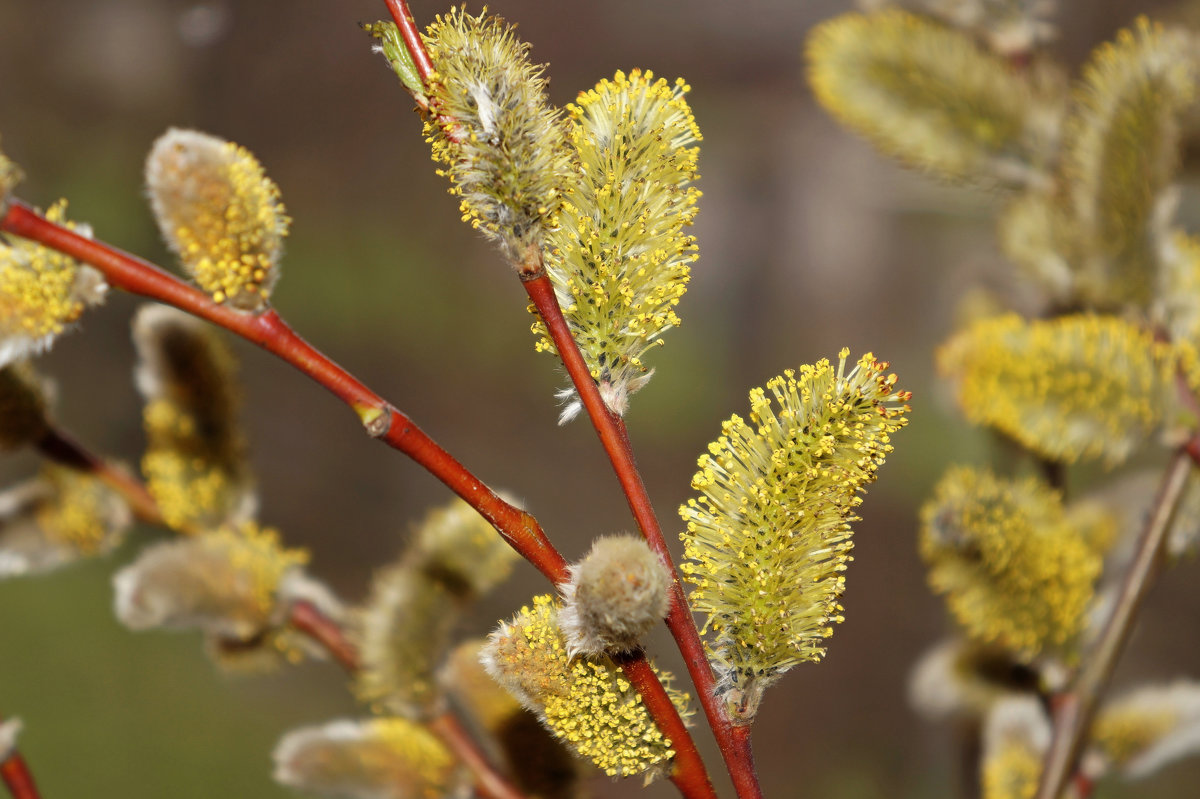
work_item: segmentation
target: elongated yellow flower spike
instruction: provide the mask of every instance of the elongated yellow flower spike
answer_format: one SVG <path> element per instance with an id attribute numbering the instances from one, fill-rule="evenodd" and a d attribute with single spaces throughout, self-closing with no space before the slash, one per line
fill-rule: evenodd
<path id="1" fill-rule="evenodd" d="M 971 36 L 895 8 L 870 15 L 846 14 L 816 26 L 806 42 L 810 83 L 819 102 L 841 122 L 867 138 L 882 151 L 916 167 L 929 170 L 945 178 L 986 183 L 1022 184 L 1036 181 L 1057 136 L 1058 114 L 1003 59 L 980 48 Z"/>
<path id="2" fill-rule="evenodd" d="M 461 9 L 453 9 L 430 24 L 424 40 L 436 72 L 426 87 L 431 111 L 424 132 L 433 149 L 433 159 L 444 166 L 441 172 L 452 180 L 451 193 L 460 196 L 463 219 L 498 245 L 507 260 L 525 276 L 541 274 L 545 234 L 554 227 L 566 188 L 574 179 L 572 156 L 561 115 L 546 101 L 543 68 L 529 63 L 528 47 L 502 19 L 482 13 L 474 18 Z"/>
<path id="3" fill-rule="evenodd" d="M 1081 289 L 1084 299 L 1102 305 L 1129 301 L 1144 306 L 1162 290 L 1159 262 L 1160 237 L 1155 216 L 1178 165 L 1181 117 L 1195 96 L 1197 77 L 1192 36 L 1181 30 L 1168 30 L 1141 17 L 1133 28 L 1121 31 L 1115 43 L 1101 46 L 1085 69 L 1082 84 L 1076 93 L 1075 114 L 1068 120 L 1064 160 L 1073 191 L 1074 207 L 1088 250 L 1080 266 Z"/>
<path id="4" fill-rule="evenodd" d="M 237 424 L 238 397 L 231 354 L 212 328 L 202 321 L 167 306 L 147 305 L 138 312 L 133 325 L 133 335 L 138 355 L 137 384 L 146 402 L 143 417 L 148 446 L 141 463 L 149 487 L 168 525 L 175 528 L 207 528 L 251 518 L 256 502 L 247 463 L 246 445 Z"/>
<path id="5" fill-rule="evenodd" d="M 489 673 L 539 718 L 561 742 L 611 776 L 662 775 L 675 752 L 645 709 L 639 695 L 608 657 L 568 657 L 566 639 L 558 623 L 559 603 L 549 595 L 541 595 L 492 635 L 481 657 Z M 682 716 L 688 716 L 686 696 L 667 687 Z M 659 677 L 668 685 L 671 676 L 663 672 Z"/>
<path id="6" fill-rule="evenodd" d="M 259 162 L 245 148 L 211 135 L 191 130 L 170 129 L 154 143 L 145 166 L 147 189 L 159 228 L 169 248 L 179 257 L 184 268 L 215 301 L 245 311 L 263 310 L 279 273 L 279 262 L 290 222 L 281 201 L 278 186 L 268 178 Z"/>
<path id="7" fill-rule="evenodd" d="M 700 192 L 689 184 L 698 178 L 696 167 L 701 136 L 685 97 L 689 88 L 681 78 L 672 83 L 636 68 L 627 75 L 620 71 L 583 94 L 568 108 L 572 139 L 578 154 L 582 176 L 568 194 L 558 228 L 551 233 L 547 269 L 570 329 L 609 408 L 622 416 L 627 409 L 629 395 L 645 384 L 651 373 L 641 359 L 652 348 L 663 343 L 662 333 L 680 324 L 675 308 L 686 290 L 697 249 L 694 238 L 685 232 L 693 221 Z M 539 351 L 557 352 L 541 320 L 533 325 Z M 576 398 L 563 413 L 564 421 L 577 414 L 581 406 Z M 574 390 L 566 389 L 561 396 L 574 398 Z"/>
<path id="8" fill-rule="evenodd" d="M 1173 363 L 1170 347 L 1135 325 L 1115 316 L 1077 315 L 1030 322 L 1012 314 L 982 320 L 949 340 L 938 352 L 938 368 L 955 382 L 960 407 L 971 422 L 994 427 L 1043 457 L 1070 462 L 1099 458 L 1111 466 L 1124 461 L 1161 422 L 1171 386 Z"/>
<path id="9" fill-rule="evenodd" d="M 921 512 L 920 552 L 929 568 L 929 582 L 934 592 L 945 595 L 950 610 L 970 638 L 980 644 L 999 646 L 1026 664 L 1048 651 L 1070 657 L 1086 622 L 1086 615 L 1103 560 L 1085 533 L 1073 526 L 1058 494 L 1035 479 L 1004 480 L 987 471 L 960 466 L 948 471 Z"/>
<path id="10" fill-rule="evenodd" d="M 847 373 L 845 349 L 835 367 L 827 359 L 785 374 L 750 392 L 751 411 L 748 423 L 736 414 L 722 424 L 722 434 L 701 458 L 691 486 L 701 494 L 678 509 L 688 528 L 682 535 L 687 561 L 680 567 L 692 586 L 692 608 L 708 615 L 707 627 L 717 635 L 709 653 L 736 717 L 752 719 L 763 689 L 800 662 L 820 660 L 834 624 L 842 620 L 840 600 L 852 544 L 850 537 L 860 491 L 872 481 L 891 448 L 890 436 L 907 423 L 909 393 L 895 390 L 896 376 L 885 372 L 888 365 L 867 354 Z"/>
<path id="11" fill-rule="evenodd" d="M 422 725 L 400 718 L 378 718 L 366 720 L 340 720 L 316 727 L 306 727 L 291 731 L 280 740 L 273 754 L 275 765 L 274 777 L 277 782 L 300 790 L 349 799 L 435 799 L 463 796 L 469 788 L 469 776 L 435 735 Z"/>
<path id="12" fill-rule="evenodd" d="M 132 521 L 131 511 L 121 497 L 93 476 L 47 462 L 37 477 L 16 486 L 0 495 L 0 578 L 47 572 L 82 558 L 107 552 L 119 545 Z"/>
<path id="13" fill-rule="evenodd" d="M 355 616 L 352 632 L 361 660 L 355 687 L 360 699 L 407 718 L 428 718 L 443 709 L 443 696 L 436 680 L 436 670 L 450 643 L 452 634 L 468 604 L 507 577 L 518 556 L 486 520 L 461 499 L 454 499 L 449 505 L 433 510 L 417 527 L 407 551 L 397 563 L 376 573 L 367 600 Z"/>
<path id="14" fill-rule="evenodd" d="M 99 272 L 55 251 L 16 237 L 0 241 L 0 368 L 19 359 L 38 354 L 48 348 L 56 337 L 81 316 L 85 308 L 103 301 L 108 286 Z M 54 222 L 67 225 L 81 235 L 90 236 L 90 228 L 66 223 L 66 201 L 59 201 L 46 212 L 46 218 Z"/>

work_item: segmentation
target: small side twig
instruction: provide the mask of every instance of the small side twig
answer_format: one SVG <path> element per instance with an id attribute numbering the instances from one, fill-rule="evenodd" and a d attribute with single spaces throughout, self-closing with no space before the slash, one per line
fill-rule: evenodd
<path id="1" fill-rule="evenodd" d="M 15 748 L 10 751 L 0 753 L 3 758 L 0 762 L 0 779 L 5 785 L 13 799 L 40 799 L 40 795 L 31 770 L 22 755 Z M 2 723 L 4 717 L 0 717 Z"/>
<path id="2" fill-rule="evenodd" d="M 1169 463 L 1149 517 L 1138 542 L 1136 553 L 1122 581 L 1113 609 L 1098 638 L 1083 660 L 1083 664 L 1070 689 L 1056 698 L 1054 704 L 1054 730 L 1037 792 L 1036 799 L 1058 799 L 1075 770 L 1100 698 L 1110 679 L 1118 658 L 1131 632 L 1137 613 L 1154 582 L 1154 578 L 1162 564 L 1164 547 L 1173 517 L 1182 497 L 1194 462 L 1200 463 L 1200 434 L 1177 450 Z"/>

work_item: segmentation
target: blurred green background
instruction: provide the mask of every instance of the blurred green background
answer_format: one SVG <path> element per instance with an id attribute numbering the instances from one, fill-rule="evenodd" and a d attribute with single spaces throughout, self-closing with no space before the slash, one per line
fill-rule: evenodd
<path id="1" fill-rule="evenodd" d="M 888 359 L 914 397 L 912 421 L 864 504 L 841 626 L 823 664 L 795 669 L 769 696 L 755 731 L 766 795 L 858 799 L 951 796 L 958 768 L 953 732 L 918 719 L 906 702 L 907 677 L 914 660 L 948 630 L 940 603 L 927 593 L 915 547 L 915 511 L 947 463 L 989 458 L 988 442 L 962 424 L 933 376 L 932 351 L 952 327 L 956 303 L 975 285 L 1005 289 L 1010 275 L 992 239 L 993 197 L 939 186 L 880 159 L 816 108 L 803 79 L 800 45 L 811 24 L 850 8 L 848 1 L 611 0 L 604 3 L 497 0 L 490 8 L 519 24 L 536 60 L 550 63 L 551 98 L 560 105 L 614 70 L 636 66 L 687 79 L 703 140 L 698 265 L 680 311 L 684 324 L 653 357 L 656 377 L 634 400 L 627 420 L 651 494 L 668 531 L 681 528 L 673 509 L 686 498 L 695 460 L 729 413 L 744 413 L 746 390 L 788 367 L 834 355 L 842 345 Z M 523 290 L 490 249 L 460 224 L 455 202 L 435 175 L 410 101 L 356 24 L 385 16 L 378 0 L 253 0 L 199 3 L 165 0 L 0 0 L 0 131 L 5 149 L 28 173 L 21 197 L 42 205 L 67 196 L 72 218 L 91 223 L 100 238 L 169 266 L 143 198 L 140 164 L 151 142 L 169 125 L 199 128 L 248 145 L 279 184 L 295 224 L 274 304 L 303 334 L 398 405 L 486 481 L 521 497 L 568 556 L 576 559 L 597 534 L 630 529 L 630 515 L 586 422 L 558 428 L 553 393 L 564 381 L 551 357 L 535 354 Z M 288 728 L 358 713 L 335 666 L 312 663 L 268 677 L 229 678 L 213 671 L 195 635 L 127 633 L 111 617 L 110 574 L 152 535 L 142 530 L 116 555 L 45 578 L 0 582 L 0 713 L 25 719 L 21 743 L 48 797 L 284 797 L 269 777 L 272 744 Z M 409 525 L 450 494 L 405 458 L 368 440 L 341 404 L 269 356 L 235 340 L 245 382 L 245 421 L 260 482 L 262 520 L 313 552 L 313 571 L 349 600 L 361 599 L 371 572 L 398 552 Z M 134 463 L 142 445 L 127 324 L 137 302 L 117 294 L 42 360 L 60 387 L 59 419 L 94 449 Z M 1200 599 L 1193 564 L 1168 576 L 1156 590 L 1117 676 L 1119 684 L 1200 673 Z M 1059 53 L 1074 66 L 1138 12 L 1163 7 L 1156 3 L 1074 0 L 1061 4 Z M 526 566 L 468 621 L 466 633 L 483 633 L 546 585 Z M 1136 786 L 1103 785 L 1097 797 L 1195 797 L 1200 768 L 1192 762 Z M 36 468 L 31 456 L 0 460 L 0 476 L 12 483 Z M 1199 227 L 1194 174 L 1188 173 L 1184 197 L 1185 225 Z M 638 786 L 599 779 L 595 796 L 625 796 Z M 446 7 L 414 0 L 421 24 Z M 663 636 L 654 645 L 668 667 L 681 670 Z M 719 762 L 705 733 L 700 741 L 715 767 Z M 670 785 L 651 788 L 646 796 L 673 796 Z"/>

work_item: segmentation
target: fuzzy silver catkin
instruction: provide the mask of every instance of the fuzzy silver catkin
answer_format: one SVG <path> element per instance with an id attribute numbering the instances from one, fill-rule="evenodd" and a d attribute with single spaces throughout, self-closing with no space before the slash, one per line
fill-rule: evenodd
<path id="1" fill-rule="evenodd" d="M 668 613 L 672 576 L 658 557 L 641 538 L 627 535 L 599 538 L 584 559 L 570 567 L 571 580 L 559 587 L 565 602 L 559 614 L 559 624 L 566 638 L 569 652 L 589 654 L 627 651 L 637 648 L 640 640 Z"/>

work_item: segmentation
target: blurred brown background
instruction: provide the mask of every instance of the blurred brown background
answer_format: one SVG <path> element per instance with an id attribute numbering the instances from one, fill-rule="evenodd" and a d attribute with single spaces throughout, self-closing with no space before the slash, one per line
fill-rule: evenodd
<path id="1" fill-rule="evenodd" d="M 816 109 L 803 79 L 800 46 L 811 24 L 848 9 L 849 0 L 531 2 L 496 0 L 491 9 L 518 23 L 537 60 L 550 63 L 552 100 L 561 104 L 616 69 L 639 66 L 686 79 L 703 135 L 699 261 L 680 313 L 685 323 L 652 358 L 657 376 L 633 401 L 628 421 L 651 494 L 667 529 L 675 531 L 695 460 L 729 413 L 744 413 L 746 390 L 787 367 L 834 355 L 841 346 L 887 358 L 914 395 L 912 421 L 863 506 L 842 624 L 823 663 L 798 668 L 769 694 L 755 734 L 766 795 L 856 799 L 951 796 L 956 765 L 952 731 L 921 721 L 906 704 L 906 680 L 913 661 L 948 629 L 940 603 L 927 593 L 915 548 L 915 510 L 948 462 L 986 459 L 989 444 L 961 423 L 932 374 L 932 350 L 952 327 L 955 305 L 972 285 L 1002 286 L 1008 274 L 991 237 L 994 197 L 946 188 L 891 166 Z M 301 332 L 407 412 L 484 480 L 520 495 L 569 557 L 578 557 L 594 535 L 631 528 L 629 513 L 586 422 L 557 427 L 553 391 L 564 382 L 551 357 L 535 354 L 522 289 L 492 251 L 459 223 L 455 202 L 435 175 L 410 101 L 356 24 L 386 16 L 381 1 L 0 0 L 0 131 L 5 149 L 29 174 L 21 196 L 41 205 L 69 197 L 72 218 L 91 222 L 99 237 L 169 266 L 141 193 L 141 162 L 151 142 L 169 125 L 201 128 L 249 146 L 280 185 L 295 226 L 274 304 Z M 271 747 L 287 728 L 358 713 L 335 666 L 307 665 L 268 677 L 226 678 L 210 668 L 194 635 L 131 634 L 111 619 L 109 575 L 153 534 L 143 530 L 117 555 L 49 578 L 0 582 L 0 712 L 27 722 L 21 742 L 48 797 L 283 797 L 269 778 Z M 314 570 L 349 600 L 360 599 L 372 570 L 398 551 L 409 524 L 450 494 L 402 456 L 368 440 L 345 408 L 289 368 L 236 341 L 245 380 L 245 419 L 261 484 L 262 519 L 313 551 Z M 135 463 L 141 447 L 139 403 L 132 386 L 128 320 L 137 302 L 117 294 L 43 360 L 61 388 L 60 419 L 94 448 Z M 1200 603 L 1193 564 L 1169 576 L 1156 592 L 1117 678 L 1122 683 L 1200 673 Z M 1058 51 L 1072 65 L 1152 2 L 1073 0 L 1062 5 Z M 546 585 L 525 565 L 471 620 L 467 632 L 483 633 Z M 1103 785 L 1097 797 L 1193 797 L 1200 771 L 1194 762 L 1135 786 Z M 35 468 L 28 456 L 0 460 L 0 474 L 10 483 Z M 625 796 L 638 786 L 597 780 L 595 796 Z M 1187 183 L 1183 208 L 1195 230 L 1196 188 Z M 422 25 L 445 7 L 413 1 Z M 669 784 L 645 795 L 672 796 Z"/>

